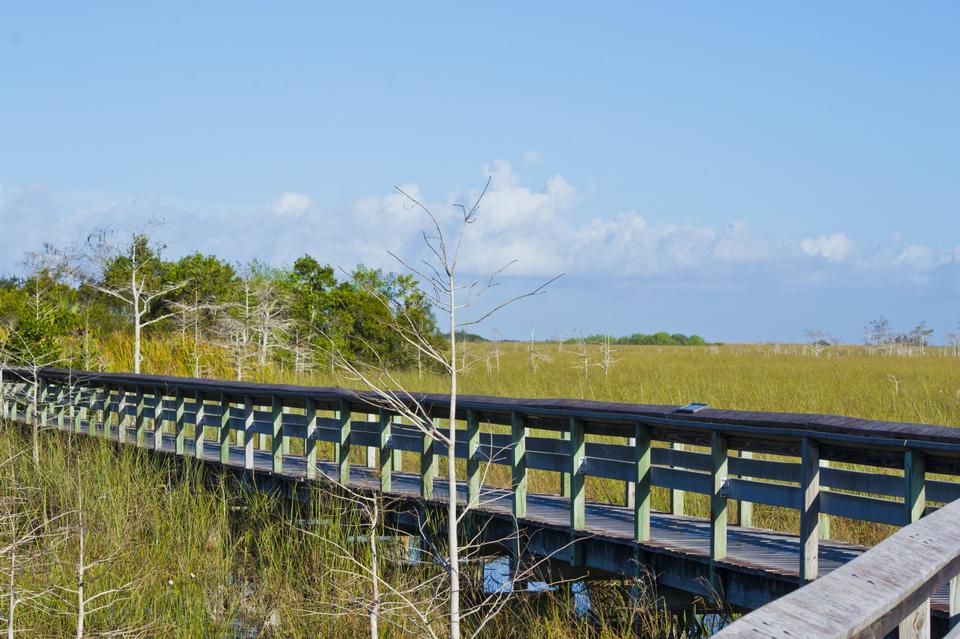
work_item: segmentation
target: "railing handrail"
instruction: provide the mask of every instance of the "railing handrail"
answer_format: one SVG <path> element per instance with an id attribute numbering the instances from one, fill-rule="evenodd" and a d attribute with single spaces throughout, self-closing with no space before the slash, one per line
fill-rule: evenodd
<path id="1" fill-rule="evenodd" d="M 809 639 L 856 639 L 864 637 L 884 637 L 918 610 L 929 605 L 929 600 L 936 591 L 960 572 L 960 499 L 903 528 L 861 555 L 824 576 L 744 616 L 714 635 L 718 639 L 746 639 L 787 637 Z M 921 631 L 909 636 L 930 636 Z"/>
<path id="2" fill-rule="evenodd" d="M 512 412 L 520 411 L 529 416 L 546 418 L 537 428 L 548 430 L 566 430 L 568 418 L 575 417 L 597 424 L 629 426 L 638 421 L 676 429 L 694 429 L 769 436 L 777 438 L 814 436 L 823 441 L 851 442 L 894 449 L 918 447 L 960 455 L 960 427 L 864 419 L 828 414 L 776 412 L 707 408 L 695 413 L 680 412 L 680 405 L 640 404 L 559 398 L 514 398 L 467 394 L 458 394 L 458 418 L 465 418 L 467 410 L 481 410 L 491 423 L 509 424 Z M 334 403 L 344 400 L 361 402 L 372 406 L 379 405 L 374 392 L 344 388 L 247 382 L 213 379 L 126 373 L 110 373 L 46 367 L 36 370 L 44 379 L 84 381 L 126 385 L 148 389 L 160 385 L 210 393 L 210 397 L 226 393 L 236 397 L 251 396 L 260 399 L 276 396 L 302 400 L 308 398 Z M 406 392 L 414 400 L 431 407 L 440 417 L 449 403 L 449 394 Z M 35 373 L 33 368 L 5 367 L 4 371 L 27 378 Z M 550 417 L 563 424 L 551 423 Z"/>

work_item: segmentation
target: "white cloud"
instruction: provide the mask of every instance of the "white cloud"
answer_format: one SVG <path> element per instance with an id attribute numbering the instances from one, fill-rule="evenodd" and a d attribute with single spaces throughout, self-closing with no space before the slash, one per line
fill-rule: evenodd
<path id="1" fill-rule="evenodd" d="M 460 263 L 461 273 L 489 273 L 516 259 L 508 274 L 543 277 L 562 272 L 596 278 L 665 279 L 693 284 L 728 279 L 750 285 L 762 279 L 822 286 L 844 283 L 885 285 L 893 281 L 916 285 L 934 281 L 956 281 L 960 265 L 960 247 L 950 252 L 919 244 L 858 245 L 842 231 L 804 239 L 773 239 L 756 235 L 744 221 L 715 225 L 659 220 L 641 211 L 586 215 L 582 209 L 589 196 L 558 174 L 537 185 L 527 184 L 508 161 L 495 160 L 482 167 L 482 175 L 491 177 L 490 188 L 482 200 L 478 218 L 465 235 Z M 429 218 L 400 192 L 362 199 L 338 210 L 319 206 L 308 194 L 288 191 L 269 201 L 231 207 L 206 203 L 171 204 L 151 198 L 108 193 L 56 194 L 35 186 L 0 188 L 0 273 L 16 270 L 25 250 L 37 250 L 45 243 L 70 244 L 98 227 L 109 226 L 121 232 L 141 228 L 148 220 L 162 218 L 167 222 L 155 231 L 173 256 L 197 250 L 242 263 L 257 258 L 281 265 L 309 252 L 320 260 L 348 269 L 359 263 L 392 270 L 403 269 L 387 252 L 393 252 L 413 264 L 427 255 L 420 232 L 429 228 Z M 480 194 L 479 188 L 432 199 L 414 183 L 400 187 L 431 210 L 442 225 L 452 230 L 461 215 L 455 205 L 470 205 Z"/>
<path id="2" fill-rule="evenodd" d="M 301 193 L 293 192 L 284 192 L 269 205 L 269 210 L 277 215 L 284 216 L 299 216 L 309 210 L 313 205 L 312 199 L 308 196 Z"/>
<path id="3" fill-rule="evenodd" d="M 906 247 L 895 256 L 894 261 L 894 265 L 899 266 L 904 266 L 917 271 L 927 271 L 933 268 L 937 265 L 938 259 L 933 250 L 926 246 L 914 244 Z"/>
<path id="4" fill-rule="evenodd" d="M 855 249 L 855 243 L 844 233 L 834 233 L 814 238 L 808 238 L 801 241 L 800 245 L 802 250 L 806 255 L 822 258 L 829 262 L 842 262 L 852 255 Z"/>

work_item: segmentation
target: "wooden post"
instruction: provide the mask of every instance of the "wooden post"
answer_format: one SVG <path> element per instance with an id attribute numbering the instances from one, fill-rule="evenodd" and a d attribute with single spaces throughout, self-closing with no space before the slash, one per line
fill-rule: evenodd
<path id="1" fill-rule="evenodd" d="M 403 450 L 395 448 L 393 450 L 393 469 L 396 473 L 402 471 L 403 467 Z M 393 417 L 393 424 L 402 424 L 402 418 L 399 414 Z"/>
<path id="2" fill-rule="evenodd" d="M 66 388 L 62 383 L 58 385 L 56 397 L 55 416 L 55 426 L 60 430 L 64 429 L 66 409 L 64 403 L 66 400 Z"/>
<path id="3" fill-rule="evenodd" d="M 728 474 L 728 447 L 727 436 L 714 430 L 711 437 L 711 472 L 712 484 L 710 504 L 711 529 L 710 546 L 710 569 L 711 581 L 716 580 L 716 563 L 726 558 L 727 550 L 727 498 L 725 494 L 725 485 Z"/>
<path id="4" fill-rule="evenodd" d="M 291 438 L 281 434 L 281 444 L 282 456 L 286 456 L 290 454 L 290 448 Z M 282 414 L 290 414 L 287 406 L 283 406 L 281 410 Z"/>
<path id="5" fill-rule="evenodd" d="M 569 472 L 564 471 L 560 473 L 559 495 L 563 497 L 567 497 L 570 495 L 571 487 L 571 477 Z M 560 431 L 560 439 L 566 441 L 570 441 L 570 431 Z"/>
<path id="6" fill-rule="evenodd" d="M 392 477 L 393 457 L 391 446 L 391 416 L 386 410 L 381 408 L 378 414 L 378 425 L 379 429 L 378 448 L 380 472 L 380 486 L 382 494 L 392 491 L 392 486 L 391 481 Z"/>
<path id="7" fill-rule="evenodd" d="M 475 409 L 468 409 L 466 414 L 467 430 L 466 435 L 467 451 L 466 468 L 467 474 L 468 508 L 478 506 L 480 502 L 481 479 L 480 472 L 480 463 L 478 458 L 480 437 L 480 423 L 478 414 Z"/>
<path id="8" fill-rule="evenodd" d="M 100 392 L 100 388 L 96 386 L 90 386 L 90 403 L 87 409 L 88 420 L 87 432 L 93 435 L 97 435 L 97 426 L 100 421 L 100 416 L 97 410 L 97 399 L 99 399 Z"/>
<path id="9" fill-rule="evenodd" d="M 195 396 L 195 458 L 199 460 L 204 460 L 204 454 L 205 430 L 204 422 L 205 418 L 204 401 L 204 396 L 202 391 L 196 391 Z"/>
<path id="10" fill-rule="evenodd" d="M 175 392 L 175 451 L 177 455 L 184 455 L 185 445 L 185 399 L 182 391 L 178 387 Z"/>
<path id="11" fill-rule="evenodd" d="M 376 450 L 374 447 L 369 446 L 365 447 L 366 467 L 371 469 L 377 467 Z M 378 421 L 378 417 L 372 414 L 368 414 L 366 420 L 369 424 L 370 422 L 377 423 Z"/>
<path id="12" fill-rule="evenodd" d="M 819 573 L 818 556 L 820 508 L 820 470 L 819 443 L 806 436 L 802 441 L 801 460 L 800 503 L 800 556 L 799 579 L 801 585 L 817 579 Z"/>
<path id="13" fill-rule="evenodd" d="M 219 459 L 221 464 L 229 464 L 230 458 L 230 446 L 229 442 L 230 428 L 231 405 L 229 396 L 225 393 L 221 394 L 220 403 L 221 415 L 219 433 Z"/>
<path id="14" fill-rule="evenodd" d="M 925 458 L 922 452 L 911 450 L 907 450 L 904 455 L 905 525 L 916 522 L 923 517 L 926 506 L 925 479 Z M 905 618 L 899 625 L 899 639 L 930 639 L 930 601 L 927 600 Z"/>
<path id="15" fill-rule="evenodd" d="M 76 387 L 76 389 L 72 390 L 70 398 L 70 414 L 71 424 L 73 432 L 77 433 L 81 433 L 81 421 L 78 415 L 78 406 L 80 402 L 80 397 L 82 392 L 82 388 Z"/>
<path id="16" fill-rule="evenodd" d="M 253 470 L 254 466 L 255 412 L 254 398 L 248 395 L 244 397 L 244 437 L 243 441 L 244 449 L 244 468 L 248 470 Z"/>
<path id="17" fill-rule="evenodd" d="M 739 501 L 737 509 L 737 525 L 744 527 L 753 527 L 753 503 L 746 501 Z M 752 459 L 754 455 L 752 451 L 742 450 L 739 453 L 740 458 L 747 459 Z M 741 476 L 741 478 L 747 478 L 750 476 Z"/>
<path id="18" fill-rule="evenodd" d="M 652 459 L 650 427 L 639 423 L 636 425 L 635 440 L 635 496 L 634 507 L 635 529 L 635 540 L 639 542 L 645 542 L 650 540 L 651 490 L 651 463 Z"/>
<path id="19" fill-rule="evenodd" d="M 39 399 L 40 405 L 37 410 L 40 414 L 40 425 L 41 429 L 45 429 L 47 426 L 47 406 L 46 408 L 48 393 L 48 385 L 45 380 L 39 380 L 40 388 Z"/>
<path id="20" fill-rule="evenodd" d="M 340 432 L 339 443 L 335 452 L 337 455 L 337 462 L 339 466 L 339 481 L 343 486 L 347 486 L 350 481 L 350 459 L 349 461 L 351 446 L 351 412 L 349 403 L 346 399 L 341 399 L 339 409 L 339 418 Z"/>
<path id="21" fill-rule="evenodd" d="M 513 516 L 518 519 L 526 517 L 528 478 L 526 454 L 526 437 L 527 431 L 525 418 L 519 413 L 515 411 L 511 415 L 511 432 L 512 440 L 511 455 Z"/>
<path id="22" fill-rule="evenodd" d="M 685 510 L 684 497 L 684 491 L 673 489 L 669 489 L 670 507 L 670 513 L 676 515 L 683 515 Z M 684 445 L 679 443 L 672 443 L 671 448 L 678 450 L 684 450 Z"/>
<path id="23" fill-rule="evenodd" d="M 821 512 L 819 519 L 819 538 L 822 540 L 829 540 L 831 535 L 831 516 Z M 820 459 L 820 468 L 830 468 L 830 460 Z M 821 488 L 821 491 L 828 491 L 828 488 Z"/>
<path id="24" fill-rule="evenodd" d="M 145 397 L 142 388 L 138 387 L 136 393 L 136 409 L 135 418 L 136 440 L 136 446 L 140 448 L 146 447 L 145 418 Z"/>
<path id="25" fill-rule="evenodd" d="M 306 434 L 304 442 L 305 472 L 306 478 L 309 480 L 315 479 L 317 475 L 317 426 L 316 403 L 313 398 L 306 398 L 305 403 L 305 412 Z"/>
<path id="26" fill-rule="evenodd" d="M 948 611 L 949 617 L 949 628 L 953 629 L 960 625 L 960 575 L 952 578 L 949 583 L 949 607 Z"/>
<path id="27" fill-rule="evenodd" d="M 153 426 L 154 446 L 155 450 L 160 451 L 163 449 L 163 428 L 164 424 L 163 413 L 163 391 L 160 387 L 156 387 L 154 391 L 155 403 L 153 417 Z"/>
<path id="28" fill-rule="evenodd" d="M 584 461 L 585 449 L 585 425 L 582 419 L 573 417 L 569 419 L 568 429 L 570 445 L 569 449 L 570 503 L 570 526 L 574 534 L 571 551 L 571 566 L 581 566 L 583 560 L 582 545 L 576 541 L 576 531 L 583 530 L 585 526 L 585 477 L 582 466 Z"/>
<path id="29" fill-rule="evenodd" d="M 118 433 L 118 442 L 123 445 L 126 441 L 127 430 L 125 405 L 126 403 L 126 389 L 122 386 L 118 386 L 117 393 L 117 411 Z"/>
<path id="30" fill-rule="evenodd" d="M 428 432 L 423 432 L 420 463 L 421 494 L 422 498 L 428 500 L 433 498 L 434 480 L 437 474 L 437 469 L 438 465 L 435 450 L 435 442 L 433 436 Z M 433 428 L 440 429 L 439 419 L 433 418 Z"/>
<path id="31" fill-rule="evenodd" d="M 283 428 L 283 405 L 281 399 L 275 395 L 271 397 L 272 415 L 272 471 L 277 474 L 281 473 L 283 468 L 283 441 L 285 438 Z"/>
<path id="32" fill-rule="evenodd" d="M 114 412 L 111 408 L 113 401 L 113 389 L 109 386 L 104 386 L 104 397 L 102 409 L 103 418 L 102 433 L 109 440 L 112 436 L 112 432 L 113 416 Z"/>
<path id="33" fill-rule="evenodd" d="M 626 481 L 624 484 L 624 506 L 628 508 L 634 508 L 635 502 L 635 497 L 636 483 L 633 481 Z M 635 437 L 628 437 L 626 445 L 631 448 L 636 447 L 636 441 Z"/>

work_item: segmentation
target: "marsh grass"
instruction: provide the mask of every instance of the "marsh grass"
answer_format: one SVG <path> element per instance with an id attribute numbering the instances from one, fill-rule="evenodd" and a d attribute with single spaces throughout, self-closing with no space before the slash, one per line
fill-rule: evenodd
<path id="1" fill-rule="evenodd" d="M 42 438 L 42 464 L 36 469 L 26 454 L 14 457 L 17 483 L 34 491 L 37 520 L 68 519 L 77 502 L 78 478 L 91 525 L 92 554 L 114 557 L 90 586 L 105 589 L 133 583 L 116 605 L 93 615 L 87 623 L 92 630 L 135 628 L 154 636 L 212 637 L 357 637 L 367 632 L 363 613 L 334 619 L 318 613 L 327 597 L 361 597 L 358 580 L 331 580 L 328 572 L 346 561 L 325 539 L 300 526 L 304 520 L 330 521 L 324 535 L 356 535 L 364 523 L 354 516 L 323 505 L 331 500 L 313 499 L 308 513 L 302 505 L 230 484 L 214 473 L 190 462 L 123 449 L 103 441 L 52 433 Z M 684 404 L 695 400 L 726 408 L 831 413 L 868 418 L 954 425 L 960 423 L 960 360 L 934 348 L 917 357 L 877 355 L 856 347 L 834 348 L 815 357 L 797 346 L 619 347 L 608 375 L 593 364 L 584 370 L 582 353 L 553 344 L 525 345 L 467 344 L 468 369 L 462 380 L 463 392 L 521 397 L 564 397 L 645 403 Z M 548 637 L 695 636 L 706 633 L 695 615 L 677 620 L 664 612 L 651 587 L 637 603 L 622 584 L 596 584 L 590 589 L 595 611 L 583 619 L 575 615 L 568 590 L 517 599 L 487 630 L 490 637 Z M 70 583 L 76 540 L 66 531 L 41 542 L 46 561 L 21 575 L 23 588 L 39 591 Z M 22 636 L 69 636 L 71 607 L 49 595 L 19 609 L 17 626 L 31 629 Z M 187 341 L 154 339 L 144 342 L 145 372 L 189 376 L 193 366 Z M 276 366 L 250 372 L 254 381 L 354 387 L 357 383 L 327 371 L 297 376 Z M 891 532 L 889 527 L 832 518 L 832 537 L 873 544 Z M 127 370 L 131 343 L 115 335 L 102 343 L 98 353 L 106 369 Z M 755 525 L 789 531 L 797 530 L 796 512 L 757 505 L 754 512 Z M 443 377 L 413 370 L 399 372 L 398 379 L 410 389 L 443 392 Z M 623 483 L 591 478 L 587 483 L 589 499 L 611 503 L 622 501 Z M 211 345 L 202 355 L 205 375 L 232 379 L 228 357 Z M 384 566 L 391 580 L 416 580 L 437 567 L 401 568 L 396 558 Z M 0 452 L 16 453 L 28 445 L 18 428 L 0 430 Z M 560 481 L 555 473 L 533 472 L 530 490 L 556 493 Z M 687 514 L 706 516 L 708 504 L 702 496 L 687 495 Z M 486 478 L 489 483 L 507 485 L 510 469 L 494 466 Z M 399 622 L 384 624 L 384 636 L 414 636 Z M 667 491 L 656 489 L 653 507 L 667 509 Z M 588 359 L 599 362 L 601 347 L 588 347 Z M 404 468 L 417 468 L 416 456 L 408 455 Z M 499 347 L 499 368 L 492 362 Z"/>

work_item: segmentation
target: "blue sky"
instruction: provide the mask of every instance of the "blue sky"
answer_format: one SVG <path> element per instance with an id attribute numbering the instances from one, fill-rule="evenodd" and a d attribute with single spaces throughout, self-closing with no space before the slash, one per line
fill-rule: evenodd
<path id="1" fill-rule="evenodd" d="M 239 260 L 289 261 L 305 251 L 346 268 L 359 261 L 391 268 L 386 248 L 418 256 L 417 229 L 423 224 L 391 192 L 403 184 L 442 212 L 493 177 L 493 188 L 465 247 L 464 269 L 483 273 L 505 259 L 518 258 L 502 292 L 518 291 L 556 272 L 568 273 L 560 285 L 488 322 L 481 332 L 544 337 L 582 332 L 686 331 L 723 341 L 801 340 L 809 327 L 855 341 L 868 320 L 883 313 L 903 331 L 926 319 L 940 340 L 960 322 L 960 41 L 957 3 L 687 3 L 680 5 L 549 3 L 419 4 L 322 7 L 317 3 L 94 3 L 5 3 L 0 12 L 0 271 L 17 272 L 23 252 L 47 241 L 63 243 L 103 224 L 127 230 L 159 216 L 170 255 L 200 250 Z"/>

